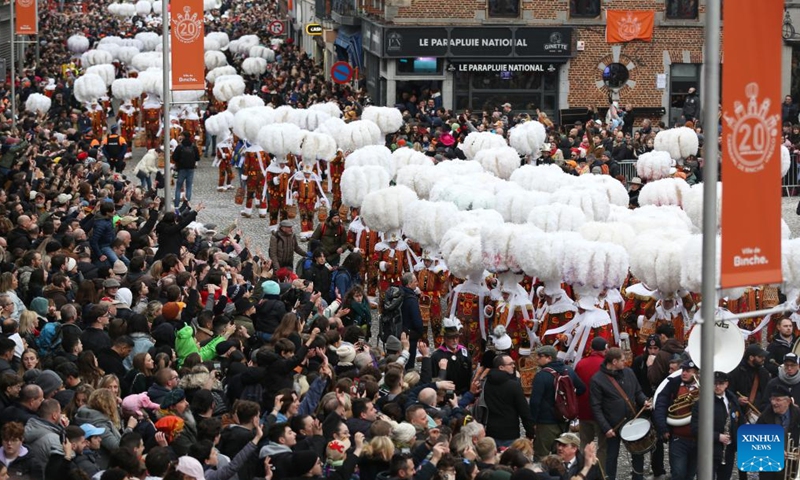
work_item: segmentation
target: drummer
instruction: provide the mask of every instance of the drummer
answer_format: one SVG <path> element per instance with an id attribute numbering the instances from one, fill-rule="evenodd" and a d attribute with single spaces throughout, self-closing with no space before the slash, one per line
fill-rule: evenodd
<path id="1" fill-rule="evenodd" d="M 735 463 L 734 459 L 736 448 L 737 429 L 742 420 L 742 412 L 735 394 L 727 390 L 729 383 L 727 373 L 717 371 L 714 375 L 714 391 L 715 397 L 714 401 L 713 432 L 721 432 L 714 440 L 712 480 L 730 480 Z M 699 401 L 693 405 L 691 426 L 693 435 L 697 436 L 699 432 L 699 405 Z"/>
<path id="2" fill-rule="evenodd" d="M 651 408 L 651 404 L 643 392 L 633 371 L 625 365 L 622 350 L 618 348 L 611 348 L 606 351 L 600 370 L 592 377 L 590 384 L 590 404 L 595 420 L 606 440 L 606 452 L 605 473 L 608 480 L 617 479 L 617 463 L 621 439 L 636 445 L 632 452 L 632 472 L 622 477 L 637 480 L 643 480 L 644 454 L 655 446 L 655 436 L 650 435 L 650 423 L 645 419 L 638 418 L 634 425 L 630 423 L 638 414 L 642 408 Z"/>

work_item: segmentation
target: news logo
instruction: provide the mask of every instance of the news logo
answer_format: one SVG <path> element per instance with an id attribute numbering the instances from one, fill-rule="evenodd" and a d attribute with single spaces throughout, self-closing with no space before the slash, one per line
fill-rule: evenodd
<path id="1" fill-rule="evenodd" d="M 777 472 L 784 470 L 784 431 L 781 425 L 744 425 L 739 427 L 737 431 L 737 465 L 739 470 L 747 472 Z"/>

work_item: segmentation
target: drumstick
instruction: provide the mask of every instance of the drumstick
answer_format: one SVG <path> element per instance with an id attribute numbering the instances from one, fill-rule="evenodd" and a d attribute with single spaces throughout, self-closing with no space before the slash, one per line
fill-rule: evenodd
<path id="1" fill-rule="evenodd" d="M 643 412 L 646 408 L 646 406 L 643 406 L 636 414 L 632 419 L 628 420 L 627 418 L 623 418 L 613 429 L 614 432 L 618 431 L 621 426 L 630 421 L 637 419 Z"/>

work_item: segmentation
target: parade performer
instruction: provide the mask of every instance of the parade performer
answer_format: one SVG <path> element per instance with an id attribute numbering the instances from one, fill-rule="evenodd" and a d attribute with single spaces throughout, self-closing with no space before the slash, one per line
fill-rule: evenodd
<path id="1" fill-rule="evenodd" d="M 332 210 L 338 210 L 342 204 L 341 179 L 345 166 L 344 153 L 340 148 L 333 159 L 328 163 L 329 185 L 329 189 L 332 194 Z"/>
<path id="2" fill-rule="evenodd" d="M 494 313 L 494 308 L 489 290 L 485 283 L 482 273 L 468 275 L 464 281 L 453 289 L 448 299 L 447 308 L 450 315 L 458 318 L 465 327 L 462 331 L 462 342 L 468 350 L 473 360 L 474 368 L 479 364 L 486 347 L 488 334 Z"/>
<path id="3" fill-rule="evenodd" d="M 230 134 L 217 143 L 214 165 L 218 167 L 218 184 L 217 191 L 222 192 L 234 188 L 232 182 L 234 178 L 234 174 L 232 166 L 232 159 L 233 155 L 232 140 Z"/>
<path id="4" fill-rule="evenodd" d="M 180 121 L 178 117 L 170 114 L 170 121 L 169 132 L 170 140 L 174 140 L 180 142 L 182 137 L 183 129 L 184 128 L 180 125 Z"/>
<path id="5" fill-rule="evenodd" d="M 161 124 L 161 117 L 162 107 L 161 102 L 157 101 L 153 96 L 148 95 L 143 104 L 144 125 L 146 142 L 146 146 L 147 150 L 156 148 L 160 144 L 160 140 L 158 134 Z"/>
<path id="6" fill-rule="evenodd" d="M 287 193 L 290 175 L 290 171 L 288 167 L 285 163 L 280 162 L 277 158 L 272 158 L 266 172 L 266 177 L 268 196 L 268 204 L 269 224 L 270 228 L 277 228 L 280 221 L 288 218 L 287 206 L 285 200 Z"/>
<path id="7" fill-rule="evenodd" d="M 302 170 L 295 173 L 291 179 L 287 193 L 286 205 L 291 206 L 295 201 L 297 203 L 300 219 L 301 232 L 306 233 L 314 232 L 314 216 L 316 209 L 322 205 L 329 207 L 329 203 L 322 189 L 320 177 L 313 172 L 313 165 L 306 164 L 302 166 Z"/>
<path id="8" fill-rule="evenodd" d="M 662 295 L 656 303 L 654 316 L 649 323 L 654 323 L 654 329 L 660 325 L 666 323 L 673 325 L 675 329 L 675 339 L 682 343 L 688 340 L 687 334 L 691 318 L 691 313 L 695 307 L 694 302 L 690 293 L 686 291 L 680 291 L 676 294 L 668 295 Z"/>
<path id="9" fill-rule="evenodd" d="M 534 308 L 525 291 L 518 281 L 522 276 L 508 272 L 499 274 L 500 296 L 496 303 L 494 311 L 494 320 L 492 324 L 492 331 L 497 325 L 502 325 L 512 341 L 512 349 L 510 354 L 515 361 L 520 357 L 519 349 L 530 349 L 535 341 L 532 337 L 534 324 Z"/>
<path id="10" fill-rule="evenodd" d="M 448 288 L 447 281 L 449 274 L 442 260 L 428 250 L 424 250 L 420 262 L 416 263 L 414 268 L 418 281 L 420 292 L 419 304 L 425 332 L 429 329 L 427 325 L 431 325 L 434 337 L 433 344 L 438 345 L 442 343 L 442 322 L 443 318 L 442 305 L 442 298 Z"/>
<path id="11" fill-rule="evenodd" d="M 130 100 L 125 100 L 118 110 L 117 115 L 117 121 L 119 125 L 122 137 L 132 144 L 136 129 L 136 125 L 137 109 L 132 104 Z"/>
<path id="12" fill-rule="evenodd" d="M 391 285 L 400 285 L 401 278 L 403 274 L 411 270 L 411 265 L 407 258 L 408 246 L 397 231 L 395 230 L 382 234 L 382 240 L 375 247 L 375 252 L 372 257 L 372 262 L 377 266 L 378 284 L 378 290 L 381 296 Z"/>
<path id="13" fill-rule="evenodd" d="M 96 101 L 92 101 L 87 108 L 88 110 L 87 114 L 91 120 L 92 128 L 95 138 L 103 138 L 104 135 L 107 128 L 107 116 L 102 106 Z"/>
<path id="14" fill-rule="evenodd" d="M 235 134 L 232 140 L 233 148 L 232 165 L 238 174 L 239 182 L 239 186 L 236 191 L 234 199 L 234 203 L 237 205 L 244 205 L 246 193 L 247 177 L 244 172 L 244 165 L 246 157 L 244 153 L 250 144 L 241 139 L 238 139 Z"/>
<path id="15" fill-rule="evenodd" d="M 537 293 L 544 301 L 543 308 L 537 313 L 538 325 L 538 336 L 542 344 L 555 346 L 560 352 L 567 353 L 569 337 L 563 333 L 548 333 L 565 326 L 574 319 L 578 311 L 573 301 L 559 283 L 554 285 L 550 282 L 546 282 L 544 286 L 539 288 Z"/>
<path id="16" fill-rule="evenodd" d="M 624 293 L 625 301 L 620 319 L 621 323 L 620 327 L 629 334 L 631 341 L 631 346 L 634 356 L 642 355 L 647 337 L 655 333 L 655 322 L 651 320 L 655 313 L 655 309 L 657 298 L 657 292 L 649 288 L 642 281 L 626 288 Z"/>
<path id="17" fill-rule="evenodd" d="M 382 241 L 378 232 L 373 230 L 366 226 L 360 216 L 360 207 L 351 207 L 351 216 L 352 220 L 348 226 L 347 240 L 353 251 L 361 253 L 362 257 L 366 259 L 372 259 L 375 253 L 376 245 Z M 361 278 L 368 296 L 374 300 L 377 296 L 377 268 L 375 263 L 370 261 L 362 262 Z"/>
<path id="18" fill-rule="evenodd" d="M 266 155 L 259 145 L 249 145 L 244 151 L 242 155 L 244 160 L 241 179 L 246 182 L 246 197 L 245 206 L 241 213 L 244 218 L 251 218 L 253 210 L 254 203 L 258 204 L 258 213 L 261 218 L 265 218 L 267 213 L 267 206 L 265 198 L 266 194 Z"/>
<path id="19" fill-rule="evenodd" d="M 196 110 L 187 106 L 183 108 L 179 117 L 179 120 L 182 130 L 188 132 L 194 139 L 198 147 L 202 152 L 204 137 L 201 122 Z"/>

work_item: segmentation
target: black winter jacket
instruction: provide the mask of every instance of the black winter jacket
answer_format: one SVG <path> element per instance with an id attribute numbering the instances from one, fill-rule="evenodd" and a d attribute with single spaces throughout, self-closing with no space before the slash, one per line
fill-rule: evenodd
<path id="1" fill-rule="evenodd" d="M 646 398 L 633 372 L 630 368 L 612 371 L 604 364 L 600 366 L 600 371 L 593 375 L 590 384 L 590 404 L 595 421 L 599 424 L 600 432 L 603 433 L 617 426 L 625 419 L 631 419 L 637 412 L 628 407 L 628 401 L 638 410 L 645 402 Z M 619 392 L 612 382 L 609 376 L 614 378 L 627 396 L 627 401 Z"/>
<path id="2" fill-rule="evenodd" d="M 488 411 L 488 419 L 486 427 L 486 434 L 497 440 L 512 440 L 520 438 L 520 419 L 528 436 L 531 437 L 534 432 L 534 422 L 520 383 L 516 377 L 496 369 L 489 371 L 484 387 L 485 392 L 484 396 Z"/>

